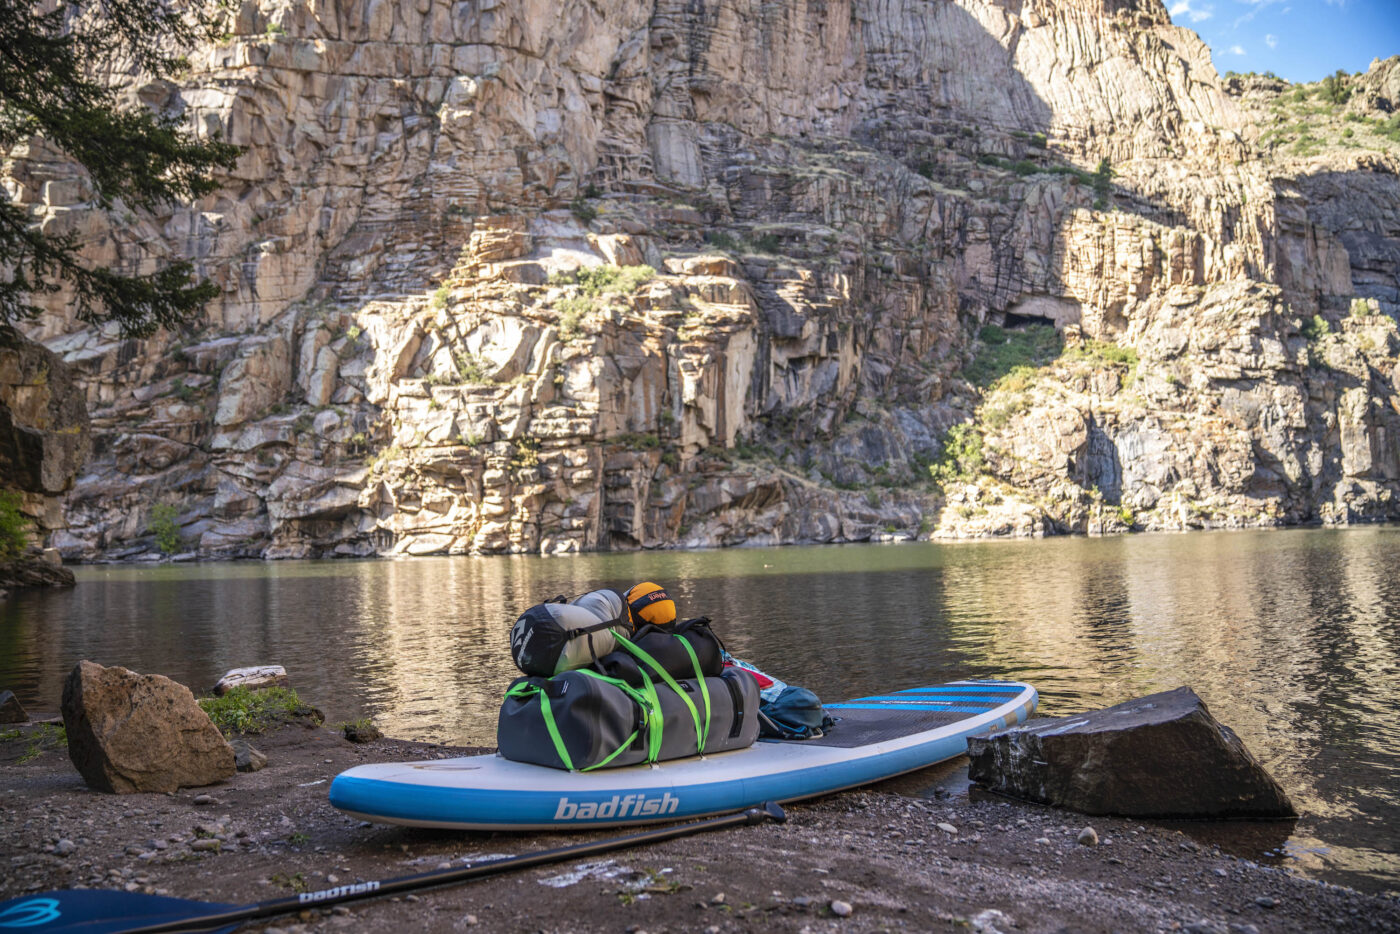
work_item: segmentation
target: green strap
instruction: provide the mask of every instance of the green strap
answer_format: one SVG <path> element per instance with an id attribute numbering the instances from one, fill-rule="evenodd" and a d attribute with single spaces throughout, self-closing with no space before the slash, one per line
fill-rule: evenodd
<path id="1" fill-rule="evenodd" d="M 618 747 L 597 763 L 580 769 L 574 767 L 554 718 L 547 691 L 539 685 L 526 682 L 508 689 L 505 696 L 526 699 L 535 694 L 540 695 L 540 707 L 543 720 L 556 752 L 566 769 L 573 771 L 589 771 L 603 767 L 632 745 L 641 731 L 645 729 L 648 743 L 647 763 L 659 761 L 664 723 L 660 702 L 653 683 L 643 672 L 644 688 L 639 690 L 619 679 L 612 678 L 590 670 L 580 669 L 577 673 L 611 684 L 621 690 L 642 709 L 642 722 Z"/>
<path id="2" fill-rule="evenodd" d="M 676 635 L 690 656 L 701 691 L 705 712 L 703 723 L 695 706 L 688 696 L 675 680 L 650 654 L 614 630 L 613 633 L 618 643 L 655 671 L 660 678 L 678 695 L 688 708 L 694 722 L 697 739 L 697 753 L 703 755 L 709 731 L 711 716 L 711 706 L 707 688 L 697 657 L 693 649 L 685 639 Z M 641 670 L 644 679 L 650 687 L 652 682 L 647 676 L 645 670 Z"/>
<path id="3" fill-rule="evenodd" d="M 705 710 L 704 731 L 699 738 L 699 752 L 703 757 L 711 724 L 711 704 L 706 681 L 703 676 L 698 658 L 689 641 L 680 636 L 676 636 L 690 657 L 696 674 L 696 680 L 700 687 Z"/>
<path id="4" fill-rule="evenodd" d="M 647 725 L 648 757 L 647 761 L 652 764 L 659 761 L 664 730 L 664 718 L 654 685 L 650 678 L 642 671 L 644 690 L 654 703 L 649 713 Z"/>
<path id="5" fill-rule="evenodd" d="M 636 737 L 639 730 L 645 730 L 648 744 L 647 763 L 654 763 L 659 760 L 664 724 L 664 719 L 659 698 L 651 681 L 644 676 L 644 687 L 640 690 L 619 679 L 613 678 L 588 669 L 580 669 L 579 673 L 615 686 L 636 702 L 643 711 L 643 723 L 618 749 L 592 768 L 600 767 L 630 745 Z"/>
<path id="6" fill-rule="evenodd" d="M 538 685 L 527 682 L 511 687 L 506 693 L 506 697 L 516 697 L 525 700 L 536 694 L 540 695 L 540 708 L 546 729 L 553 743 L 556 752 L 566 769 L 574 772 L 574 767 L 553 716 L 547 692 Z"/>

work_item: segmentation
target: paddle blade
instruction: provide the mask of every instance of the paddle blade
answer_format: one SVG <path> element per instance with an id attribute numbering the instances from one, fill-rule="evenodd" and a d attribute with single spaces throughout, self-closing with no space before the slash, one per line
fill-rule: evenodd
<path id="1" fill-rule="evenodd" d="M 118 891 L 98 890 L 63 890 L 31 895 L 0 902 L 0 932 L 7 934 L 57 934 L 62 931 L 77 934 L 114 934 L 153 925 L 188 920 L 190 931 L 232 931 L 238 924 L 225 924 L 220 928 L 200 927 L 200 919 L 221 913 L 237 906 Z"/>

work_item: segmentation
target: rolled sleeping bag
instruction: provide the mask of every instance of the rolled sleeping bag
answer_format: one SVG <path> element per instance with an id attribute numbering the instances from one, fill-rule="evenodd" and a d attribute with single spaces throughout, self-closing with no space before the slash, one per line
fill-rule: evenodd
<path id="1" fill-rule="evenodd" d="M 707 617 L 700 617 L 665 627 L 641 626 L 635 633 L 620 640 L 616 650 L 599 658 L 594 666 L 596 670 L 634 686 L 643 685 L 642 670 L 655 681 L 660 678 L 657 667 L 675 678 L 716 677 L 724 670 L 724 646 L 711 628 Z"/>
<path id="2" fill-rule="evenodd" d="M 617 627 L 624 632 L 629 631 L 625 606 L 617 593 L 608 589 L 587 593 L 570 603 L 549 602 L 532 606 L 517 619 L 511 630 L 511 653 L 517 667 L 527 675 L 548 677 L 563 671 L 586 667 L 599 658 L 615 650 L 617 643 L 610 629 Z"/>
<path id="3" fill-rule="evenodd" d="M 697 736 L 704 733 L 704 754 L 749 747 L 757 739 L 759 698 L 756 680 L 742 669 L 729 668 L 720 677 L 678 680 L 679 693 L 661 681 L 638 688 L 589 670 L 566 671 L 552 678 L 528 677 L 515 680 L 507 691 L 498 722 L 498 748 L 503 758 L 555 768 L 584 771 L 680 758 L 697 754 L 701 745 Z"/>

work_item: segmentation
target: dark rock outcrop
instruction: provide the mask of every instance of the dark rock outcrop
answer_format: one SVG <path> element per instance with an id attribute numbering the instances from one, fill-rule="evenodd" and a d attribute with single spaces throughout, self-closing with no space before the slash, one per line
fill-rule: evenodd
<path id="1" fill-rule="evenodd" d="M 75 578 L 71 570 L 43 559 L 21 559 L 0 562 L 0 595 L 3 591 L 44 587 L 72 587 L 75 583 Z"/>
<path id="2" fill-rule="evenodd" d="M 970 779 L 997 792 L 1091 814 L 1183 818 L 1287 818 L 1297 814 L 1285 792 L 1228 728 L 1218 723 L 1191 688 L 1181 687 L 1097 711 L 1056 719 L 1044 719 L 991 736 L 969 739 Z"/>
<path id="3" fill-rule="evenodd" d="M 120 667 L 106 667 L 84 660 L 73 669 L 63 686 L 62 709 L 70 758 L 89 786 L 114 793 L 171 792 L 183 786 L 201 786 L 228 779 L 235 771 L 234 751 L 185 687 L 161 675 L 141 675 Z"/>
<path id="4" fill-rule="evenodd" d="M 12 346 L 0 345 L 0 476 L 5 478 L 4 487 L 53 496 L 67 491 L 90 454 L 90 431 L 85 395 L 72 378 L 70 369 L 57 355 L 35 342 L 23 340 Z"/>
<path id="5" fill-rule="evenodd" d="M 0 691 L 0 723 L 27 723 L 29 716 L 11 690 Z"/>

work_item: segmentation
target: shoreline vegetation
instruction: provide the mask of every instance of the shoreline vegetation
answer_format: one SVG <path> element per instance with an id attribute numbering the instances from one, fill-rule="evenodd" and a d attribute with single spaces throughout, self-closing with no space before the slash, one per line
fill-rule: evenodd
<path id="1" fill-rule="evenodd" d="M 967 791 L 963 760 L 880 784 L 790 806 L 788 825 L 747 827 L 459 885 L 279 918 L 261 930 L 282 932 L 439 930 L 722 931 L 928 930 L 933 931 L 1186 931 L 1198 934 L 1251 934 L 1262 931 L 1400 931 L 1400 900 L 1319 882 L 1241 855 L 1240 844 L 1258 849 L 1280 845 L 1289 826 L 1270 823 L 1215 825 L 1209 836 L 1166 823 L 1094 818 Z M 240 903 L 620 835 L 618 829 L 579 834 L 448 832 L 370 825 L 332 809 L 325 796 L 330 777 L 360 762 L 444 758 L 484 751 L 384 738 L 355 745 L 310 717 L 291 717 L 250 738 L 268 755 L 267 767 L 214 786 L 163 794 L 110 795 L 91 792 L 73 769 L 50 723 L 17 728 L 0 743 L 0 782 L 8 802 L 0 817 L 7 873 L 0 883 L 0 899 L 59 888 L 93 887 Z"/>

